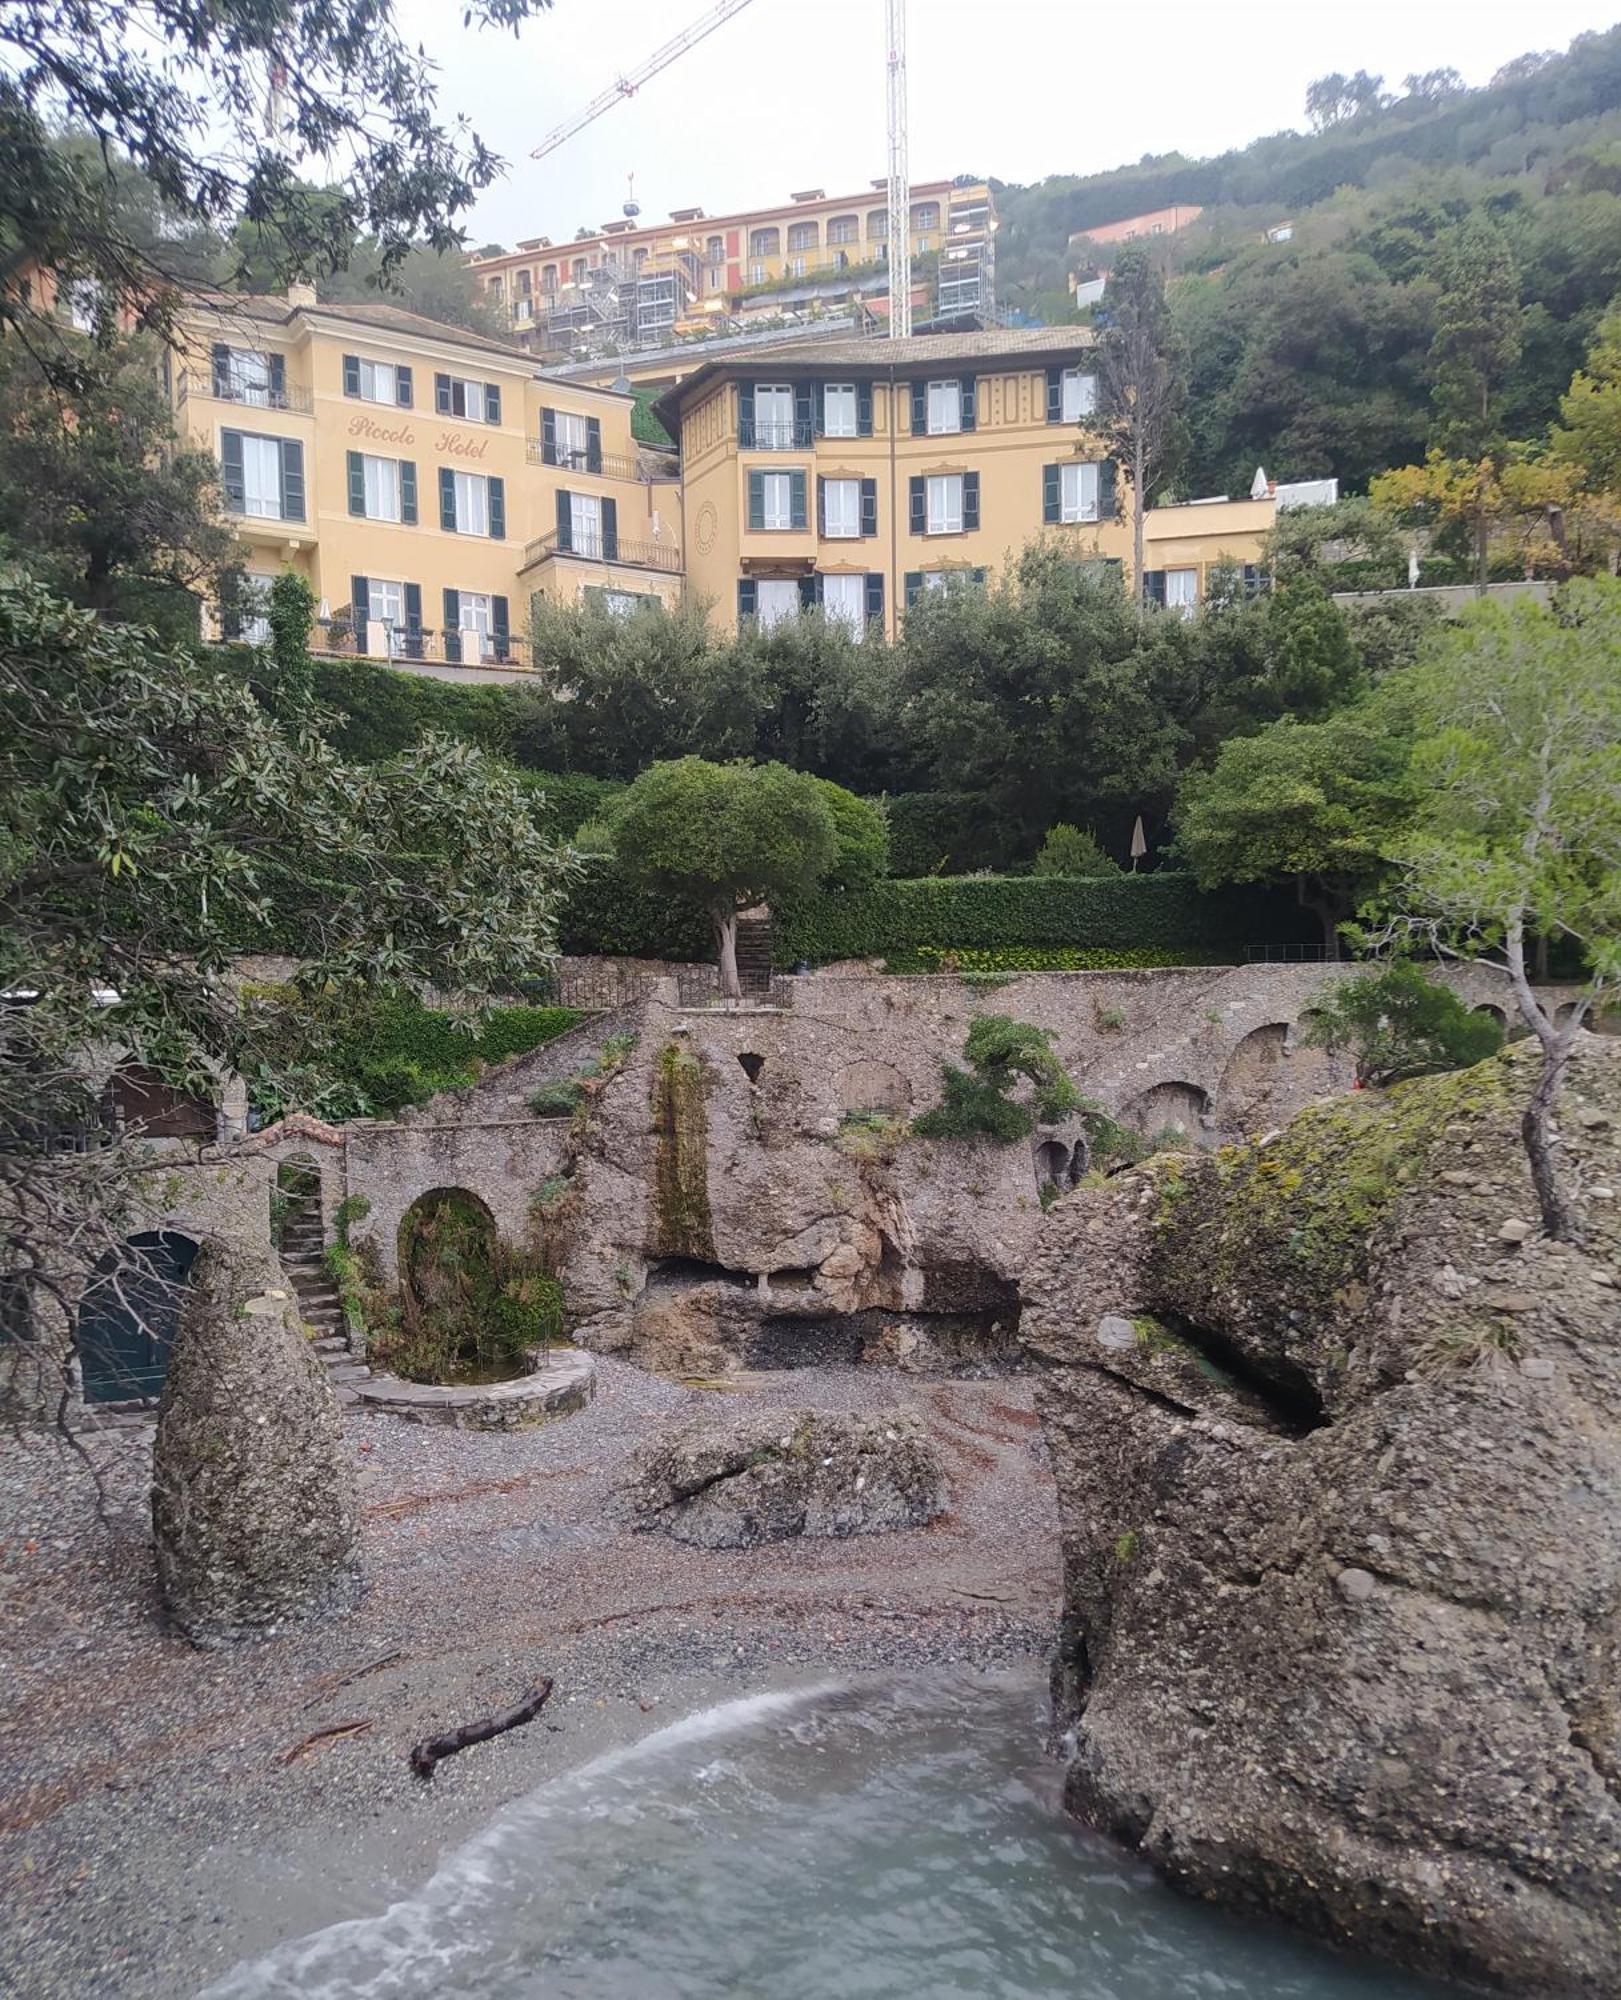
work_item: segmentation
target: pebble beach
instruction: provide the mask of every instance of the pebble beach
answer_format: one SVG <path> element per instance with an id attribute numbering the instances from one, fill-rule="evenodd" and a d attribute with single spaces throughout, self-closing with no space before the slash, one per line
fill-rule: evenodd
<path id="1" fill-rule="evenodd" d="M 873 1369 L 804 1369 L 693 1388 L 602 1358 L 595 1401 L 580 1415 L 529 1431 L 462 1432 L 349 1411 L 346 1435 L 361 1481 L 366 1597 L 354 1613 L 245 1646 L 203 1653 L 163 1625 L 153 1577 L 148 1510 L 149 1430 L 96 1432 L 81 1440 L 96 1473 L 48 1432 L 0 1435 L 0 1991 L 11 2000 L 175 2000 L 287 1937 L 377 1908 L 409 1890 L 505 1804 L 568 1769 L 714 1703 L 772 1689 L 938 1666 L 996 1667 L 1044 1659 L 1053 1641 L 1060 1587 L 1056 1511 L 1028 1378 L 944 1382 Z M 713 1551 L 630 1529 L 620 1497 L 629 1458 L 663 1427 L 736 1406 L 913 1412 L 937 1444 L 950 1484 L 948 1511 L 926 1529 Z M 544 1674 L 556 1690 L 538 1720 L 446 1761 L 427 1783 L 410 1775 L 407 1754 L 420 1738 L 509 1708 Z"/>

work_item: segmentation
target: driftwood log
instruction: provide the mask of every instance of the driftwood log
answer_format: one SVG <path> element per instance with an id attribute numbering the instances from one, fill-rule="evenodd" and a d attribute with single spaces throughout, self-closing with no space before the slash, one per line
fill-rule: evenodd
<path id="1" fill-rule="evenodd" d="M 553 1692 L 553 1679 L 546 1677 L 539 1680 L 516 1706 L 495 1716 L 482 1719 L 445 1733 L 419 1741 L 410 1751 L 409 1762 L 414 1775 L 430 1779 L 438 1762 L 471 1746 L 491 1739 L 534 1720 Z"/>

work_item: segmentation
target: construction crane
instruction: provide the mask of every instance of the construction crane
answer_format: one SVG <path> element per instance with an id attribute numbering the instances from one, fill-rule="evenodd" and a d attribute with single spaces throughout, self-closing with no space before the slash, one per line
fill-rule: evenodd
<path id="1" fill-rule="evenodd" d="M 888 161 L 887 194 L 887 250 L 889 285 L 888 335 L 892 338 L 908 337 L 912 329 L 911 298 L 910 212 L 907 130 L 906 31 L 905 0 L 886 0 Z M 752 0 L 718 0 L 715 6 L 591 101 L 579 114 L 550 131 L 530 155 L 542 159 L 624 99 L 746 7 Z M 624 205 L 627 217 L 638 213 L 632 176 L 630 197 Z"/>
<path id="2" fill-rule="evenodd" d="M 886 0 L 888 163 L 887 198 L 887 244 L 889 287 L 888 336 L 893 339 L 909 337 L 912 329 L 911 302 L 910 211 L 908 163 L 905 0 Z"/>
<path id="3" fill-rule="evenodd" d="M 749 5 L 751 0 L 719 0 L 715 6 L 591 101 L 579 114 L 552 130 L 530 154 L 533 159 L 543 158 L 618 103 L 634 95 L 642 85 Z"/>

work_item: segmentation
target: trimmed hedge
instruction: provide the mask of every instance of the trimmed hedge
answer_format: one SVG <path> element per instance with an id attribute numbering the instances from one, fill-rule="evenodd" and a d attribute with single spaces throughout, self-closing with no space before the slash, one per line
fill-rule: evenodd
<path id="1" fill-rule="evenodd" d="M 606 858 L 591 860 L 583 877 L 570 890 L 560 917 L 560 947 L 567 954 L 654 958 L 688 962 L 713 962 L 715 954 L 714 930 L 703 910 L 631 885 L 617 864 Z"/>
<path id="2" fill-rule="evenodd" d="M 948 948 L 930 946 L 887 954 L 883 970 L 890 973 L 919 974 L 955 973 L 964 975 L 1145 969 L 1188 964 L 1191 952 L 1151 947 L 1113 949 L 1060 947 Z M 1237 955 L 1229 952 L 1223 959 L 1210 952 L 1192 952 L 1193 957 L 1215 963 L 1227 962 Z"/>
<path id="3" fill-rule="evenodd" d="M 977 794 L 913 792 L 889 795 L 883 802 L 889 824 L 891 877 L 909 879 L 935 875 L 956 875 L 980 868 L 1001 868 L 1018 858 L 1007 828 L 986 800 Z"/>
<path id="4" fill-rule="evenodd" d="M 519 769 L 516 775 L 535 806 L 535 817 L 548 833 L 559 839 L 571 838 L 583 824 L 601 816 L 608 806 L 627 789 L 623 783 L 578 773 L 560 773 Z"/>
<path id="5" fill-rule="evenodd" d="M 451 1015 L 402 998 L 363 1012 L 354 1026 L 338 1037 L 329 1060 L 339 1091 L 336 1115 L 390 1114 L 444 1090 L 473 1083 L 483 1067 L 545 1044 L 574 1027 L 585 1016 L 573 1009 L 539 1006 L 505 1006 L 491 1010 L 471 1034 L 457 1027 Z"/>
<path id="6" fill-rule="evenodd" d="M 1308 914 L 1278 892 L 1238 889 L 1201 894 L 1191 876 L 1164 870 L 1150 874 L 1095 878 L 1025 877 L 893 879 L 857 895 L 820 895 L 777 912 L 773 948 L 778 967 L 914 952 L 930 947 L 955 951 L 1025 946 L 1168 951 L 1182 958 L 1241 957 L 1248 944 L 1313 941 L 1321 935 Z"/>

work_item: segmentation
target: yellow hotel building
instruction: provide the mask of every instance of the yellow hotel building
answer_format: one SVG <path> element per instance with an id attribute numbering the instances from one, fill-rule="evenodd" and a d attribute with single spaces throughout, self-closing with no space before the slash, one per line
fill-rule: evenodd
<path id="1" fill-rule="evenodd" d="M 703 365 L 655 406 L 681 450 L 688 584 L 723 628 L 751 618 L 767 625 L 814 604 L 858 633 L 872 627 L 894 637 L 907 606 L 926 590 L 988 579 L 1042 534 L 1060 537 L 1079 559 L 1125 565 L 1131 548 L 1130 494 L 1084 421 L 1097 405 L 1089 330 L 1075 327 L 789 344 Z"/>
<path id="2" fill-rule="evenodd" d="M 322 645 L 413 665 L 521 667 L 527 663 L 528 602 L 536 594 L 567 602 L 595 592 L 616 609 L 676 601 L 682 589 L 679 483 L 668 455 L 650 452 L 631 438 L 632 398 L 606 389 L 545 379 L 525 352 L 385 303 L 322 305 L 302 286 L 281 297 L 218 295 L 188 307 L 170 376 L 181 435 L 214 454 L 251 581 L 263 584 L 288 565 L 307 576 L 320 607 Z M 246 636 L 262 634 L 250 599 Z"/>

